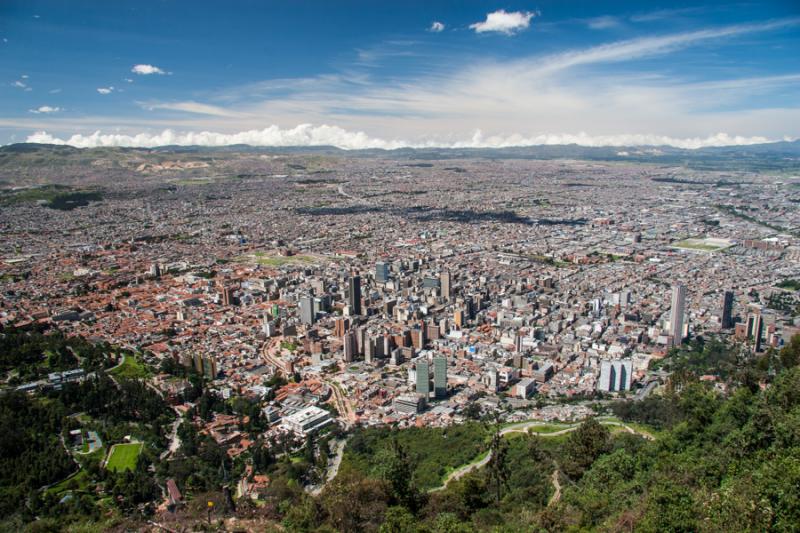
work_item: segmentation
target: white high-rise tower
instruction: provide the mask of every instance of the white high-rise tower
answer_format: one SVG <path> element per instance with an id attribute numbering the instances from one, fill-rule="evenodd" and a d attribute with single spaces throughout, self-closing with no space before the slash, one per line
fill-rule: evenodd
<path id="1" fill-rule="evenodd" d="M 686 299 L 687 287 L 681 283 L 676 283 L 672 288 L 671 313 L 669 327 L 669 332 L 672 337 L 674 346 L 680 346 L 683 340 L 684 322 L 684 318 Z"/>

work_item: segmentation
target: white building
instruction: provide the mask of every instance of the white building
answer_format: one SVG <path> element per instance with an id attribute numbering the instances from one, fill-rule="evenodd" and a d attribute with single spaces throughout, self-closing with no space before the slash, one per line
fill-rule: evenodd
<path id="1" fill-rule="evenodd" d="M 291 415 L 284 417 L 281 423 L 282 427 L 288 430 L 302 435 L 306 435 L 315 432 L 331 423 L 332 420 L 329 412 L 316 406 L 309 406 Z"/>
<path id="2" fill-rule="evenodd" d="M 521 380 L 516 384 L 514 389 L 515 395 L 520 398 L 525 399 L 529 397 L 531 393 L 535 390 L 536 385 L 533 379 L 526 378 Z"/>
<path id="3" fill-rule="evenodd" d="M 630 390 L 632 377 L 632 361 L 628 359 L 624 360 L 606 361 L 601 361 L 601 369 L 600 378 L 597 384 L 597 390 L 605 392 L 610 392 Z"/>
<path id="4" fill-rule="evenodd" d="M 684 335 L 684 319 L 687 289 L 685 285 L 679 283 L 674 285 L 672 289 L 671 310 L 669 326 L 669 332 L 672 337 L 674 346 L 681 346 Z"/>

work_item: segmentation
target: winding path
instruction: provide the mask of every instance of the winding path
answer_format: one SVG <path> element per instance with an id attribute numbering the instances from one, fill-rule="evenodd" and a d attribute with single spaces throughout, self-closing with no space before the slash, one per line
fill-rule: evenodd
<path id="1" fill-rule="evenodd" d="M 336 452 L 333 457 L 326 470 L 325 480 L 320 484 L 310 488 L 309 493 L 315 496 L 320 494 L 323 488 L 336 477 L 343 458 L 344 451 L 346 446 L 347 439 L 339 440 L 334 441 L 334 447 L 336 448 Z"/>
<path id="2" fill-rule="evenodd" d="M 491 457 L 491 450 L 484 457 L 477 461 L 464 465 L 453 471 L 446 477 L 444 483 L 440 486 L 432 488 L 427 492 L 434 492 L 442 490 L 452 481 L 459 479 L 465 475 L 488 464 Z M 528 430 L 540 426 L 545 426 L 549 424 L 538 421 L 528 421 L 502 428 L 499 435 L 503 436 L 510 433 L 528 433 Z M 630 433 L 639 435 L 648 440 L 654 440 L 653 435 L 635 429 L 621 422 L 600 419 L 598 422 L 603 425 L 622 427 Z M 581 425 L 577 423 L 560 430 L 549 432 L 538 432 L 534 429 L 531 433 L 544 438 L 548 438 L 560 436 L 576 430 Z M 558 480 L 558 468 L 554 473 L 553 483 L 560 499 L 560 485 L 557 484 Z"/>
<path id="3" fill-rule="evenodd" d="M 556 503 L 560 500 L 561 494 L 561 487 L 559 477 L 559 470 L 560 469 L 556 468 L 551 475 L 551 482 L 554 488 L 554 492 L 549 501 L 548 502 L 548 506 L 552 505 Z"/>

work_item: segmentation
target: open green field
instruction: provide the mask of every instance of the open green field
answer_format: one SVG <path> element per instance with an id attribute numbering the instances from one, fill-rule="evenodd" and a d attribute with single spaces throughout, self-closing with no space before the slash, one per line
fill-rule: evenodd
<path id="1" fill-rule="evenodd" d="M 126 355 L 121 365 L 108 372 L 116 378 L 131 379 L 143 379 L 150 376 L 150 372 L 143 363 L 134 356 L 130 355 Z"/>
<path id="2" fill-rule="evenodd" d="M 90 481 L 89 476 L 86 470 L 81 470 L 75 475 L 58 483 L 47 489 L 47 493 L 57 495 L 61 495 L 68 491 L 83 491 L 88 490 Z"/>
<path id="3" fill-rule="evenodd" d="M 553 422 L 537 424 L 530 426 L 526 429 L 524 426 L 530 422 L 525 421 L 521 422 L 516 422 L 501 425 L 501 429 L 520 429 L 520 431 L 524 431 L 532 433 L 551 433 L 570 428 L 577 424 L 572 424 Z"/>
<path id="4" fill-rule="evenodd" d="M 676 242 L 672 244 L 672 247 L 677 248 L 691 250 L 714 252 L 728 247 L 720 244 L 713 244 L 701 239 L 685 239 L 685 240 Z"/>
<path id="5" fill-rule="evenodd" d="M 285 256 L 275 255 L 265 252 L 255 252 L 254 254 L 246 256 L 240 258 L 241 261 L 251 261 L 264 266 L 268 266 L 277 267 L 289 264 L 315 264 L 317 261 L 314 257 L 306 255 Z"/>
<path id="6" fill-rule="evenodd" d="M 143 443 L 130 443 L 128 444 L 117 444 L 112 447 L 111 454 L 106 464 L 106 468 L 113 471 L 134 470 L 138 457 L 142 450 Z"/>

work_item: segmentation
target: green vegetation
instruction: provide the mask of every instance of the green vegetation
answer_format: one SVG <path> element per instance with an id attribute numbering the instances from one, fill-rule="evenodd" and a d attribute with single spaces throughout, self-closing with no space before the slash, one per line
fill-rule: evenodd
<path id="1" fill-rule="evenodd" d="M 80 366 L 89 372 L 108 366 L 110 363 L 105 355 L 111 348 L 107 345 L 94 345 L 78 337 L 67 337 L 57 330 L 47 331 L 40 327 L 23 329 L 5 328 L 0 336 L 0 372 L 14 373 L 7 383 L 12 386 L 40 378 L 51 372 L 69 370 Z"/>
<path id="2" fill-rule="evenodd" d="M 34 395 L 22 394 L 6 388 L 0 395 L 0 423 L 4 429 L 0 440 L 0 530 L 23 530 L 25 524 L 35 521 L 47 530 L 63 530 L 73 523 L 94 523 L 101 530 L 106 520 L 113 520 L 158 496 L 160 492 L 147 467 L 158 460 L 157 451 L 161 445 L 172 417 L 170 409 L 156 393 L 142 382 L 124 379 L 111 380 L 103 370 L 111 363 L 105 355 L 115 349 L 106 345 L 94 345 L 79 337 L 66 337 L 58 331 L 5 328 L 0 335 L 0 362 L 4 369 L 17 373 L 9 381 L 39 377 L 51 371 L 81 367 L 94 374 L 83 381 L 64 384 L 61 389 L 41 391 Z M 124 435 L 135 433 L 150 445 L 147 450 L 140 444 L 141 456 L 132 469 L 121 472 L 101 468 L 103 449 L 85 454 L 76 452 L 71 458 L 66 448 L 71 448 L 69 431 L 79 428 L 96 431 L 104 442 L 120 442 Z"/>
<path id="3" fill-rule="evenodd" d="M 23 530 L 34 521 L 36 530 L 137 529 L 126 517 L 146 518 L 161 495 L 158 485 L 172 477 L 190 502 L 183 516 L 202 521 L 204 501 L 215 500 L 219 514 L 228 516 L 223 489 L 242 477 L 245 463 L 271 481 L 257 504 L 239 499 L 237 516 L 257 516 L 281 523 L 274 526 L 289 532 L 396 532 L 405 533 L 555 531 L 795 531 L 800 515 L 800 335 L 780 351 L 756 356 L 723 342 L 698 338 L 670 354 L 657 365 L 672 372 L 671 380 L 646 400 L 613 403 L 614 416 L 591 419 L 579 424 L 546 423 L 501 437 L 501 427 L 476 422 L 445 428 L 360 428 L 351 433 L 339 474 L 314 497 L 303 488 L 320 482 L 332 450 L 328 439 L 341 437 L 335 430 L 298 442 L 283 434 L 254 442 L 244 457 L 233 459 L 208 435 L 199 432 L 194 419 L 211 420 L 215 412 L 238 416 L 241 428 L 255 435 L 265 428 L 258 402 L 241 397 L 224 400 L 205 387 L 202 378 L 172 364 L 164 364 L 162 370 L 184 375 L 192 385 L 192 407 L 178 428 L 181 446 L 167 461 L 158 459 L 173 414 L 158 396 L 141 381 L 119 378 L 115 384 L 99 367 L 98 377 L 43 396 L 28 396 L 10 392 L 0 396 L 0 420 L 7 429 L 0 437 L 0 530 Z M 81 470 L 60 442 L 78 425 L 98 431 L 105 442 L 121 442 L 124 435 L 135 434 L 144 444 L 122 444 L 110 453 L 108 468 L 100 468 L 101 452 L 75 455 Z M 477 461 L 482 465 L 437 491 L 427 492 L 458 466 Z M 647 440 L 610 424 L 619 420 L 658 436 Z M 68 340 L 49 335 L 47 349 L 55 356 Z M 728 385 L 726 393 L 697 377 L 707 374 Z M 25 359 L 13 349 L 19 342 L 6 357 Z M 565 428 L 572 430 L 562 435 L 551 434 Z M 30 364 L 44 365 L 47 356 Z"/>
<path id="4" fill-rule="evenodd" d="M 101 192 L 94 190 L 73 190 L 68 186 L 53 184 L 38 187 L 15 190 L 7 190 L 0 192 L 0 205 L 13 205 L 33 203 L 41 203 L 47 207 L 60 210 L 70 210 L 87 205 L 91 202 L 102 201 Z"/>
<path id="5" fill-rule="evenodd" d="M 290 264 L 312 264 L 316 263 L 316 258 L 306 255 L 297 255 L 289 256 L 271 255 L 265 252 L 256 252 L 250 256 L 245 256 L 238 259 L 240 261 L 253 261 L 258 264 L 265 266 L 278 267 Z"/>
<path id="6" fill-rule="evenodd" d="M 126 470 L 133 471 L 136 465 L 139 456 L 142 450 L 142 443 L 138 443 L 117 444 L 112 447 L 106 466 L 109 470 L 118 472 Z"/>
<path id="7" fill-rule="evenodd" d="M 796 291 L 800 291 L 800 280 L 794 279 L 786 279 L 776 284 L 776 287 Z"/>
<path id="8" fill-rule="evenodd" d="M 151 373 L 142 361 L 140 361 L 135 355 L 129 354 L 131 355 L 123 355 L 123 360 L 121 364 L 108 372 L 116 378 L 133 379 L 144 379 L 150 376 Z"/>
<path id="9" fill-rule="evenodd" d="M 676 380 L 663 396 L 650 396 L 645 401 L 614 404 L 618 418 L 659 438 L 646 439 L 610 424 L 619 420 L 612 417 L 586 421 L 567 434 L 549 437 L 514 432 L 505 440 L 480 424 L 472 424 L 476 431 L 456 444 L 435 428 L 357 430 L 348 448 L 339 476 L 316 498 L 286 489 L 277 476 L 272 480 L 280 485 L 269 491 L 269 497 L 280 497 L 286 511 L 278 515 L 288 531 L 370 531 L 415 533 L 449 531 L 793 531 L 800 520 L 800 454 L 800 336 L 779 354 L 742 357 L 736 349 L 719 342 L 696 340 L 687 349 L 673 351 L 661 365 L 675 369 Z M 448 484 L 446 489 L 428 494 L 423 489 L 435 479 L 428 474 L 443 462 L 456 466 L 483 458 L 490 448 L 493 456 L 485 465 Z M 706 373 L 717 375 L 731 387 L 728 396 L 696 378 Z M 557 430 L 561 425 L 553 424 L 533 429 Z M 430 455 L 438 459 L 426 465 Z"/>
<path id="10" fill-rule="evenodd" d="M 672 244 L 673 247 L 677 248 L 693 250 L 706 251 L 710 252 L 717 251 L 724 248 L 724 246 L 721 246 L 710 244 L 700 239 L 684 239 L 686 240 L 679 241 Z"/>
<path id="11" fill-rule="evenodd" d="M 695 380 L 702 375 L 711 374 L 718 376 L 725 381 L 729 380 L 740 381 L 747 378 L 744 374 L 750 371 L 752 366 L 748 364 L 750 354 L 734 346 L 730 346 L 719 340 L 706 341 L 702 338 L 693 339 L 681 347 L 673 349 L 668 356 L 660 360 L 651 361 L 651 369 L 662 369 L 673 373 L 671 379 L 673 383 L 677 385 Z"/>
<path id="12" fill-rule="evenodd" d="M 545 425 L 537 425 L 532 427 L 528 429 L 528 433 L 533 434 L 545 434 L 559 432 L 574 426 L 570 424 L 547 424 Z"/>
<path id="13" fill-rule="evenodd" d="M 297 350 L 298 346 L 296 342 L 294 342 L 283 340 L 280 344 L 281 348 L 289 351 L 293 352 Z"/>
<path id="14" fill-rule="evenodd" d="M 484 425 L 473 422 L 442 429 L 424 428 L 411 428 L 401 431 L 395 431 L 385 428 L 365 429 L 357 430 L 351 438 L 345 453 L 345 462 L 362 472 L 380 477 L 388 456 L 392 455 L 392 442 L 395 438 L 407 451 L 415 465 L 413 476 L 418 487 L 423 490 L 439 486 L 448 471 L 467 463 L 486 450 L 489 431 Z"/>

